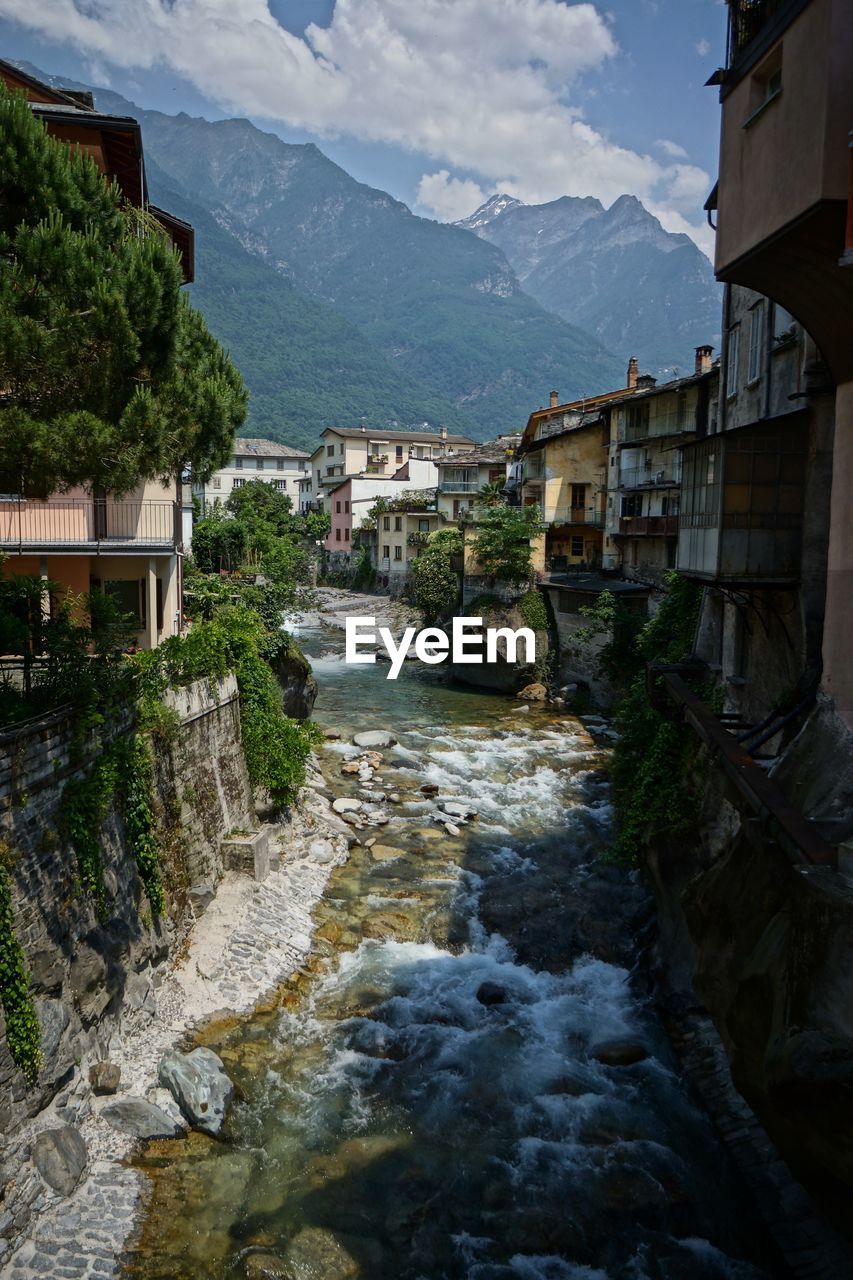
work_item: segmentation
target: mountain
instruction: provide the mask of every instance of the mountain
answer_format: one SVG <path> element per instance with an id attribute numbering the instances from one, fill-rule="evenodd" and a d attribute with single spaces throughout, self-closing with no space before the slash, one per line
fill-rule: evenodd
<path id="1" fill-rule="evenodd" d="M 227 342 L 257 401 L 247 428 L 273 433 L 277 414 L 284 425 L 309 412 L 312 421 L 352 423 L 362 417 L 377 424 L 437 422 L 487 438 L 520 425 L 554 386 L 567 396 L 580 396 L 620 382 L 624 360 L 609 353 L 598 339 L 548 312 L 524 292 L 501 250 L 463 229 L 420 218 L 388 194 L 358 183 L 312 145 L 291 145 L 239 118 L 215 122 L 142 110 L 113 92 L 94 90 L 100 110 L 135 116 L 142 124 L 147 157 L 156 162 L 160 185 L 153 183 L 155 198 L 167 203 L 166 188 L 208 213 L 198 221 L 197 261 L 200 283 L 194 295 L 218 336 Z M 257 275 L 242 276 L 248 256 L 276 276 L 282 290 L 281 322 L 272 334 L 259 323 L 236 323 L 234 315 L 253 316 Z M 371 347 L 370 361 L 360 370 L 349 358 L 332 381 L 335 394 L 327 402 L 320 372 L 345 332 L 350 356 Z M 204 263 L 213 236 L 211 218 L 223 235 L 214 242 L 219 271 L 230 257 L 230 292 L 224 292 Z M 290 317 L 299 311 L 297 298 L 307 305 L 296 333 L 305 338 L 304 361 L 287 359 Z M 388 369 L 399 382 L 398 394 L 389 396 Z"/>
<path id="2" fill-rule="evenodd" d="M 607 209 L 596 199 L 565 197 L 542 205 L 527 205 L 507 195 L 496 195 L 457 226 L 471 231 L 503 251 L 526 291 L 547 309 L 597 336 L 606 347 L 623 355 L 637 354 L 642 368 L 655 372 L 693 369 L 694 347 L 707 342 L 720 346 L 721 294 L 710 263 L 689 237 L 667 232 L 635 197 L 624 195 Z"/>

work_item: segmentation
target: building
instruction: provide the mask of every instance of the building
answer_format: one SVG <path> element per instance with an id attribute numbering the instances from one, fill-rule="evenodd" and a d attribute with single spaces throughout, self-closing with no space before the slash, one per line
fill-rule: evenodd
<path id="1" fill-rule="evenodd" d="M 207 482 L 193 485 L 193 494 L 199 501 L 202 514 L 206 514 L 218 503 L 224 504 L 233 490 L 242 487 L 248 480 L 263 480 L 291 497 L 294 510 L 300 510 L 301 484 L 309 474 L 310 454 L 280 443 L 264 439 L 237 438 L 234 442 L 234 454 L 227 466 L 215 472 Z"/>
<path id="2" fill-rule="evenodd" d="M 148 481 L 121 498 L 77 488 L 40 502 L 20 492 L 0 493 L 0 550 L 4 557 L 0 573 L 37 575 L 77 594 L 100 588 L 112 596 L 137 623 L 137 642 L 150 649 L 182 627 L 182 496 L 180 480 L 168 481 Z M 136 120 L 95 112 L 90 93 L 47 86 L 5 61 L 0 61 L 0 77 L 8 88 L 22 93 L 51 136 L 92 156 L 105 179 L 116 182 L 130 205 L 141 212 L 140 234 L 146 234 L 147 218 L 155 219 L 178 252 L 185 282 L 193 280 L 194 240 L 191 226 L 149 203 L 140 126 Z"/>
<path id="3" fill-rule="evenodd" d="M 654 377 L 639 377 L 635 391 L 627 397 L 609 401 L 602 411 L 609 421 L 608 488 L 603 561 L 604 569 L 620 569 L 626 578 L 660 587 L 667 571 L 675 568 L 679 526 L 681 481 L 681 444 L 716 429 L 719 371 L 712 361 L 713 347 L 704 346 L 697 348 L 694 375 L 657 386 Z"/>
<path id="4" fill-rule="evenodd" d="M 515 452 L 521 441 L 521 435 L 503 435 L 474 449 L 438 460 L 438 510 L 446 520 L 457 520 L 474 508 L 477 493 L 489 486 L 498 486 L 505 491 L 512 478 Z"/>
<path id="5" fill-rule="evenodd" d="M 433 503 L 438 478 L 436 464 L 430 460 L 411 458 L 394 475 L 387 477 L 357 476 L 345 478 L 329 489 L 325 501 L 330 517 L 330 530 L 325 542 L 326 551 L 333 554 L 343 553 L 347 555 L 358 540 L 358 534 L 375 503 L 379 500 L 390 502 L 400 502 L 407 495 L 428 493 Z"/>
<path id="6" fill-rule="evenodd" d="M 436 463 L 440 460 L 471 449 L 476 443 L 468 437 L 448 434 L 444 427 L 437 432 L 421 431 L 378 431 L 365 428 L 330 428 L 321 433 L 322 441 L 310 458 L 311 486 L 303 485 L 302 500 L 306 506 L 312 503 L 319 509 L 329 510 L 328 495 L 344 478 L 357 477 L 383 481 L 397 477 L 409 461 Z"/>
<path id="7" fill-rule="evenodd" d="M 637 362 L 632 357 L 625 388 L 574 402 L 560 404 L 558 392 L 552 392 L 549 407 L 530 414 L 518 451 L 521 463 L 521 500 L 524 505 L 538 505 L 546 527 L 545 566 L 552 571 L 561 572 L 570 567 L 601 567 L 602 560 L 607 488 L 607 448 L 609 444 L 609 419 L 605 411 L 609 401 L 629 398 L 637 392 Z"/>
<path id="8" fill-rule="evenodd" d="M 720 281 L 745 288 L 764 301 L 755 320 L 756 343 L 769 316 L 782 307 L 814 340 L 826 373 L 804 370 L 803 397 L 793 404 L 812 421 L 774 423 L 758 418 L 755 428 L 743 427 L 743 447 L 726 442 L 726 492 L 737 490 L 740 523 L 763 537 L 738 553 L 746 557 L 737 570 L 750 579 L 762 540 L 761 579 L 767 581 L 769 556 L 790 583 L 794 568 L 792 528 L 811 508 L 808 490 L 802 500 L 789 493 L 773 501 L 772 522 L 755 528 L 762 501 L 770 501 L 768 487 L 754 482 L 769 464 L 758 457 L 775 438 L 775 470 L 780 477 L 798 469 L 814 443 L 821 449 L 821 430 L 815 418 L 824 414 L 812 397 L 826 395 L 834 407 L 834 439 L 820 667 L 822 687 L 849 728 L 853 730 L 853 669 L 849 657 L 849 610 L 853 592 L 853 171 L 850 160 L 853 137 L 853 9 L 848 0 L 730 0 L 727 63 L 712 79 L 719 86 L 722 112 L 719 182 L 707 205 L 717 219 L 715 270 Z M 726 327 L 723 361 L 729 371 L 738 368 L 752 346 L 752 319 L 746 329 L 743 317 Z M 722 572 L 728 572 L 726 543 L 731 522 L 724 509 L 726 535 L 716 558 Z M 684 541 L 684 569 L 696 570 L 698 552 Z M 813 486 L 812 498 L 825 511 L 828 495 Z M 738 474 L 748 476 L 749 491 L 739 488 Z M 817 532 L 800 544 L 814 548 Z M 773 365 L 773 352 L 765 347 L 764 358 Z M 800 558 L 799 581 L 805 582 L 804 563 Z M 822 468 L 809 467 L 815 479 Z"/>

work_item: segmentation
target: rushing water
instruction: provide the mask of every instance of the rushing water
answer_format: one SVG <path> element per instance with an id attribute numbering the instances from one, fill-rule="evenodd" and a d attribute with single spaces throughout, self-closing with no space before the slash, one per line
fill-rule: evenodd
<path id="1" fill-rule="evenodd" d="M 536 711 L 522 715 L 511 700 L 453 689 L 432 671 L 408 664 L 398 682 L 385 681 L 386 667 L 346 669 L 330 633 L 303 636 L 321 685 L 317 719 L 342 731 L 391 727 L 401 742 L 387 757 L 379 786 L 405 794 L 375 853 L 361 847 L 335 872 L 318 913 L 318 947 L 308 971 L 289 984 L 273 1009 L 212 1028 L 205 1040 L 220 1053 L 239 1090 L 222 1142 L 196 1134 L 183 1141 L 152 1144 L 140 1162 L 152 1177 L 152 1204 L 128 1274 L 142 1278 L 286 1277 L 290 1280 L 639 1280 L 663 1278 L 748 1280 L 777 1273 L 711 1128 L 678 1074 L 671 1052 L 626 965 L 633 951 L 627 922 L 644 914 L 645 894 L 625 873 L 595 864 L 610 823 L 603 753 L 580 723 Z M 475 806 L 481 816 L 454 839 L 429 819 L 435 806 L 418 791 L 425 782 Z M 606 1041 L 640 1042 L 649 1056 L 629 1066 L 603 1065 L 594 1053 Z M 330 781 L 343 794 L 354 789 L 336 768 L 347 749 L 343 743 L 325 751 Z"/>

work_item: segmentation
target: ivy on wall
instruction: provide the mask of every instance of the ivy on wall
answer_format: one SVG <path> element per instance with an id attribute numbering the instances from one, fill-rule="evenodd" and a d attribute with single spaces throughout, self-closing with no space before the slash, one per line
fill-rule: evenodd
<path id="1" fill-rule="evenodd" d="M 3 1007 L 7 1041 L 11 1057 L 30 1082 L 34 1081 L 42 1064 L 42 1055 L 40 1045 L 40 1029 L 29 986 L 29 980 L 24 954 L 14 932 L 14 918 L 7 864 L 10 853 L 9 846 L 0 840 L 0 1001 Z"/>

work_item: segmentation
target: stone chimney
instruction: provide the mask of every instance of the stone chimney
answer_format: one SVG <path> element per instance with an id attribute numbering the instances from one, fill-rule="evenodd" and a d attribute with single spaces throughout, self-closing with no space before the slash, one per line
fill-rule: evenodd
<path id="1" fill-rule="evenodd" d="M 556 390 L 551 390 L 550 395 L 550 408 L 556 408 L 559 403 L 559 392 Z"/>
<path id="2" fill-rule="evenodd" d="M 709 345 L 702 345 L 696 348 L 695 371 L 695 376 L 699 376 L 710 372 L 712 367 L 713 347 Z"/>
<path id="3" fill-rule="evenodd" d="M 635 389 L 637 385 L 638 373 L 638 361 L 636 356 L 632 356 L 629 361 L 627 375 L 627 382 L 626 384 L 628 389 Z"/>
<path id="4" fill-rule="evenodd" d="M 636 384 L 637 389 L 649 390 L 655 387 L 657 383 L 657 379 L 653 375 L 647 374 L 641 374 L 636 380 Z"/>
<path id="5" fill-rule="evenodd" d="M 440 440 L 445 441 L 447 438 L 447 430 L 446 426 L 440 426 L 439 431 Z"/>

